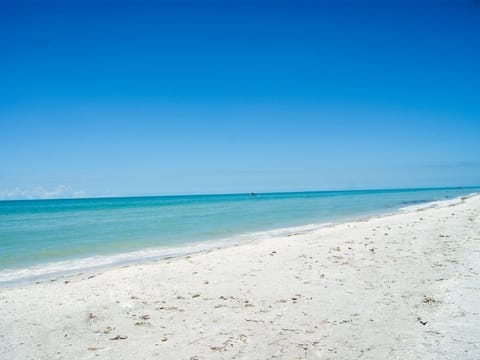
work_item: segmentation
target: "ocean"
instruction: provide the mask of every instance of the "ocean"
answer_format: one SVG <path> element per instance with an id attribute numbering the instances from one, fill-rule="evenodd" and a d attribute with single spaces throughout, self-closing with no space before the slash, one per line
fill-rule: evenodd
<path id="1" fill-rule="evenodd" d="M 36 280 L 66 274 L 71 274 L 95 268 L 169 257 L 299 231 L 307 231 L 327 224 L 393 212 L 410 205 L 460 196 L 478 192 L 480 188 L 444 188 L 430 189 L 368 190 L 211 195 L 133 197 L 47 200 L 0 201 L 0 285 Z"/>

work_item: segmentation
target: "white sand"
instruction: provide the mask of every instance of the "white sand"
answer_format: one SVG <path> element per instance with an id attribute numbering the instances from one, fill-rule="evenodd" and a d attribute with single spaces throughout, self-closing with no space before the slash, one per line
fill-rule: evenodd
<path id="1" fill-rule="evenodd" d="M 480 195 L 461 200 L 436 203 L 432 206 L 408 209 L 398 214 L 343 224 L 311 232 L 276 238 L 171 260 L 120 268 L 38 284 L 0 290 L 0 359 L 273 359 L 480 359 Z"/>

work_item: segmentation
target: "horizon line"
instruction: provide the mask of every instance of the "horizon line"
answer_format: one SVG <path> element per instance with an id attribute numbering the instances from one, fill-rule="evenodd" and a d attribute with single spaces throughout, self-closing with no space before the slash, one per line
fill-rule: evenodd
<path id="1" fill-rule="evenodd" d="M 3 202 L 30 201 L 47 201 L 70 200 L 82 200 L 105 199 L 141 198 L 170 197 L 208 196 L 249 195 L 262 195 L 306 193 L 321 193 L 344 192 L 360 192 L 373 191 L 418 190 L 433 190 L 466 189 L 471 189 L 480 188 L 480 185 L 469 185 L 465 186 L 459 185 L 457 186 L 444 186 L 422 187 L 400 187 L 396 188 L 392 187 L 378 188 L 341 189 L 321 190 L 302 190 L 294 191 L 250 192 L 215 193 L 197 193 L 169 194 L 159 195 L 161 194 L 127 195 L 117 195 L 107 196 L 103 195 L 97 196 L 75 197 L 42 198 L 30 199 L 0 199 L 0 203 Z"/>

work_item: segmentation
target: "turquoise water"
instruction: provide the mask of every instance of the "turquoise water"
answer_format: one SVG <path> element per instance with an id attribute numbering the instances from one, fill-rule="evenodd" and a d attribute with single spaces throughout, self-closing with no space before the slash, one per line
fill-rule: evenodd
<path id="1" fill-rule="evenodd" d="M 272 230 L 280 228 L 287 232 L 289 228 L 356 218 L 391 211 L 413 204 L 470 194 L 479 190 L 475 188 L 344 191 L 289 193 L 179 196 L 17 201 L 0 201 L 0 283 L 89 268 L 143 259 L 158 258 L 254 239 L 273 234 Z"/>

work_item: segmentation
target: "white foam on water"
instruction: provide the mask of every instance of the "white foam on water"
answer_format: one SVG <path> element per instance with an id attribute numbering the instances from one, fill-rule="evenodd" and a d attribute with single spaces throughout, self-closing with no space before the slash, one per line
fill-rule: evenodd
<path id="1" fill-rule="evenodd" d="M 0 271 L 0 285 L 4 285 L 12 283 L 33 281 L 48 278 L 54 278 L 59 276 L 72 275 L 79 272 L 102 268 L 107 268 L 116 265 L 176 257 L 198 252 L 210 250 L 252 241 L 285 236 L 295 233 L 307 233 L 331 225 L 331 223 L 323 223 L 321 224 L 312 224 L 301 226 L 285 228 L 242 234 L 215 241 L 206 241 L 177 246 L 167 246 L 155 248 L 149 248 L 137 251 L 110 255 L 101 255 L 69 260 L 53 262 L 28 267 L 21 269 L 7 269 Z"/>
<path id="2" fill-rule="evenodd" d="M 472 193 L 467 195 L 459 197 L 448 199 L 434 201 L 430 201 L 419 204 L 411 205 L 399 208 L 399 211 L 404 212 L 408 212 L 419 211 L 431 208 L 438 207 L 445 207 L 453 205 L 459 204 L 466 199 L 470 198 L 470 197 L 478 195 L 480 193 Z"/>

